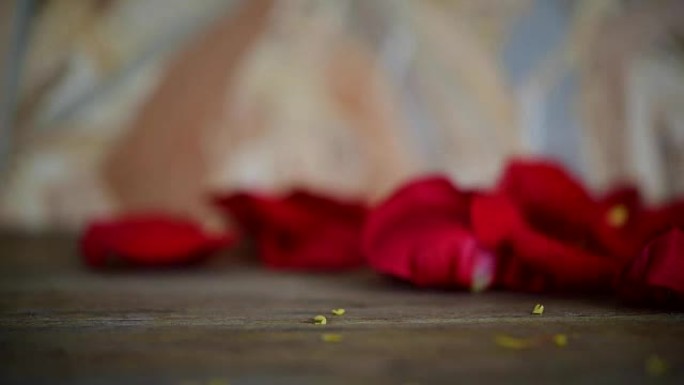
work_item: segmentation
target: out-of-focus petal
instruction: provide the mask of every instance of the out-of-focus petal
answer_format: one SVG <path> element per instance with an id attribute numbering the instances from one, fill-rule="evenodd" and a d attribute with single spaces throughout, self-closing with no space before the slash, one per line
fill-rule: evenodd
<path id="1" fill-rule="evenodd" d="M 345 270 L 362 266 L 365 262 L 360 250 L 360 235 L 367 209 L 365 205 L 358 201 L 349 201 L 313 193 L 302 190 L 298 190 L 282 197 L 243 192 L 216 197 L 215 202 L 246 234 L 254 239 L 258 247 L 261 260 L 268 267 L 279 269 L 331 271 Z"/>
<path id="2" fill-rule="evenodd" d="M 80 242 L 82 254 L 86 263 L 91 266 L 96 267 L 106 266 L 110 262 L 117 262 L 152 267 L 185 264 L 196 262 L 205 258 L 213 252 L 231 245 L 234 241 L 234 237 L 230 234 L 212 234 L 205 231 L 201 226 L 190 220 L 173 217 L 163 214 L 140 214 L 94 222 L 87 227 L 82 236 Z"/>

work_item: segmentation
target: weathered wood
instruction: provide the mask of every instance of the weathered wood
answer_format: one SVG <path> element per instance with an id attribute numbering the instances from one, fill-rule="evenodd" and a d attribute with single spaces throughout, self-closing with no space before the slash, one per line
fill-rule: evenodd
<path id="1" fill-rule="evenodd" d="M 138 272 L 95 273 L 80 266 L 72 239 L 64 237 L 40 238 L 5 236 L 0 237 L 0 384 L 324 384 L 365 384 L 548 383 L 682 383 L 684 376 L 684 316 L 622 307 L 607 299 L 578 299 L 502 293 L 471 294 L 454 292 L 418 291 L 366 272 L 337 275 L 310 275 L 266 271 L 249 262 L 228 262 L 236 255 L 196 269 Z M 526 338 L 533 346 L 517 351 L 494 343 L 498 334 Z M 645 370 L 646 360 L 655 353 L 670 367 L 659 376 Z M 559 332 L 568 336 L 567 347 L 555 346 L 551 337 Z M 318 313 L 328 316 L 328 325 L 314 325 L 309 320 Z M 341 342 L 323 342 L 322 333 L 341 334 Z M 545 304 L 542 317 L 529 314 L 536 302 Z M 347 309 L 345 316 L 332 316 L 329 310 L 340 307 Z"/>

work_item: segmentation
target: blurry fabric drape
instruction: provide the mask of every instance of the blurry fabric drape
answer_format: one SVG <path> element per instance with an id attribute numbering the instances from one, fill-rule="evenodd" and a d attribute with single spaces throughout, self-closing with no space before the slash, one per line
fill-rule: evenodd
<path id="1" fill-rule="evenodd" d="M 39 3 L 32 20 L 12 130 L 11 154 L 0 187 L 0 223 L 30 229 L 76 228 L 96 216 L 126 211 L 159 210 L 192 216 L 212 225 L 216 219 L 207 202 L 208 192 L 253 189 L 279 192 L 300 186 L 339 196 L 360 196 L 374 202 L 402 182 L 421 173 L 440 171 L 467 187 L 490 186 L 508 158 L 522 153 L 554 156 L 599 189 L 620 181 L 639 183 L 650 200 L 658 201 L 684 191 L 684 119 L 683 2 L 674 1 L 653 2 L 533 0 L 510 1 L 278 0 L 231 1 L 131 0 L 85 1 L 51 0 Z"/>

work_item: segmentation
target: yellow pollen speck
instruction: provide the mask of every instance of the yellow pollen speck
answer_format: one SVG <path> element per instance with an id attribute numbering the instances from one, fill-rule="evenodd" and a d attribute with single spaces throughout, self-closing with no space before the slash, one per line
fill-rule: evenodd
<path id="1" fill-rule="evenodd" d="M 568 342 L 568 339 L 566 335 L 564 334 L 557 334 L 553 336 L 553 341 L 557 347 L 563 347 L 567 346 Z"/>
<path id="2" fill-rule="evenodd" d="M 505 348 L 518 350 L 522 349 L 526 349 L 532 347 L 533 343 L 531 340 L 512 337 L 505 335 L 499 335 L 495 337 L 495 343 L 500 346 Z"/>
<path id="3" fill-rule="evenodd" d="M 218 378 L 214 378 L 216 379 L 212 379 L 206 384 L 209 385 L 229 385 L 228 381 Z"/>
<path id="4" fill-rule="evenodd" d="M 536 304 L 533 309 L 532 312 L 532 314 L 537 315 L 542 315 L 544 311 L 544 306 L 540 304 Z"/>
<path id="5" fill-rule="evenodd" d="M 334 315 L 339 316 L 341 316 L 345 314 L 346 312 L 346 310 L 342 308 L 337 308 L 339 309 L 332 309 L 331 313 Z"/>
<path id="6" fill-rule="evenodd" d="M 657 355 L 652 355 L 647 358 L 645 365 L 645 369 L 648 374 L 654 376 L 659 376 L 664 374 L 668 369 L 668 364 L 661 358 Z"/>
<path id="7" fill-rule="evenodd" d="M 614 205 L 609 211 L 607 215 L 607 220 L 609 224 L 614 227 L 621 227 L 627 222 L 629 215 L 627 208 L 623 205 Z"/>
<path id="8" fill-rule="evenodd" d="M 327 323 L 327 319 L 325 316 L 321 315 L 318 315 L 313 318 L 314 325 L 315 324 L 322 325 L 326 325 Z"/>
<path id="9" fill-rule="evenodd" d="M 342 335 L 338 334 L 331 333 L 321 334 L 321 340 L 325 342 L 334 343 L 340 342 L 343 338 Z"/>

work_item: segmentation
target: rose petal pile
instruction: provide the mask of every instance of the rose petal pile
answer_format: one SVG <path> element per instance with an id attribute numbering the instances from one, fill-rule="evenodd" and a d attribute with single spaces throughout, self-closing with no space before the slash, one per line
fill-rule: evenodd
<path id="1" fill-rule="evenodd" d="M 623 186 L 599 197 L 592 196 L 584 186 L 560 166 L 546 160 L 515 160 L 509 164 L 495 188 L 490 191 L 470 191 L 459 189 L 446 179 L 438 176 L 418 179 L 399 189 L 370 213 L 364 230 L 363 249 L 371 266 L 378 271 L 413 283 L 418 286 L 466 288 L 477 290 L 489 287 L 509 290 L 539 292 L 603 292 L 616 290 L 628 299 L 636 299 L 635 292 L 644 297 L 638 299 L 661 303 L 663 298 L 684 298 L 684 250 L 680 241 L 670 232 L 664 241 L 657 237 L 668 230 L 684 226 L 684 206 L 681 201 L 661 207 L 649 208 L 644 205 L 636 189 Z M 643 260 L 660 261 L 669 269 L 655 267 Z"/>
<path id="2" fill-rule="evenodd" d="M 489 288 L 534 292 L 616 292 L 632 302 L 681 307 L 684 301 L 684 199 L 659 207 L 646 207 L 635 187 L 623 186 L 596 196 L 558 164 L 545 160 L 515 160 L 510 163 L 493 189 L 486 191 L 461 190 L 445 177 L 429 176 L 411 181 L 370 210 L 361 200 L 345 200 L 298 190 L 282 196 L 242 192 L 214 196 L 213 205 L 241 232 L 256 243 L 260 259 L 268 268 L 316 271 L 342 271 L 368 265 L 378 272 L 410 282 L 419 287 L 457 288 L 478 291 Z M 157 213 L 122 217 L 92 223 L 83 234 L 81 246 L 85 262 L 92 267 L 104 267 L 114 263 L 141 266 L 183 265 L 200 261 L 220 250 L 233 246 L 237 237 L 231 232 L 216 234 L 206 232 L 195 222 Z"/>

